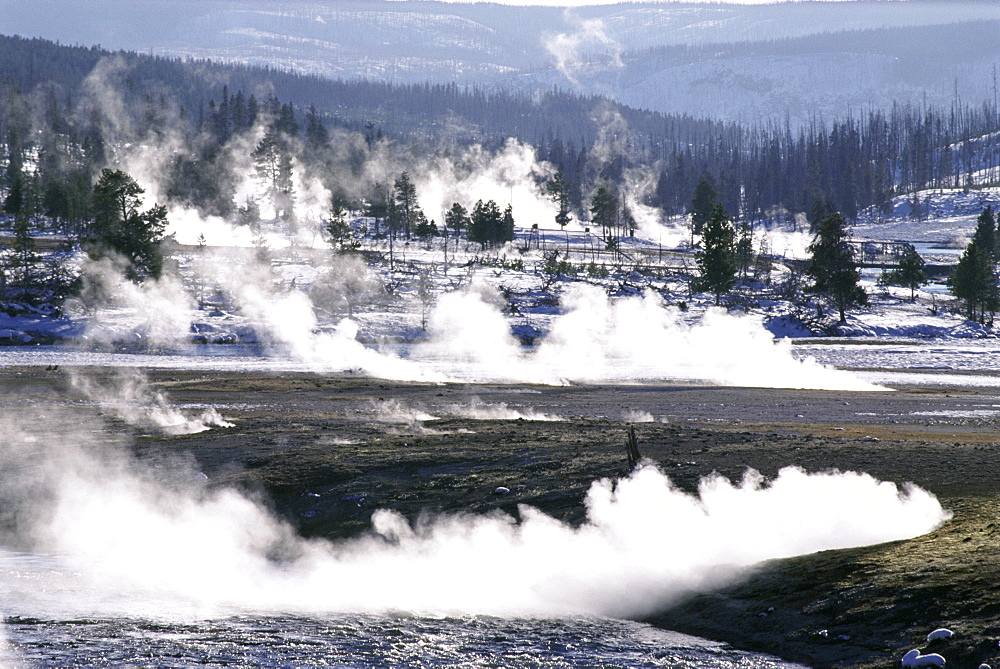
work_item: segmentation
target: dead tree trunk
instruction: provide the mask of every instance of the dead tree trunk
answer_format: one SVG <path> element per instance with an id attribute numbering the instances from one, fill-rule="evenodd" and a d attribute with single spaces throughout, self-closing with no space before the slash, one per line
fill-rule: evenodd
<path id="1" fill-rule="evenodd" d="M 628 432 L 628 436 L 626 444 L 626 448 L 629 466 L 630 471 L 635 469 L 642 457 L 639 451 L 634 426 L 630 426 Z"/>

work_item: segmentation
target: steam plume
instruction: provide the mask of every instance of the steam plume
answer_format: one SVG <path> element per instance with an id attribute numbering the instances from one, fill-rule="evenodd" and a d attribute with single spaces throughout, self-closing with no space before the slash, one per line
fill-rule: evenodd
<path id="1" fill-rule="evenodd" d="M 377 511 L 370 536 L 344 542 L 304 541 L 252 500 L 232 490 L 207 490 L 177 472 L 164 482 L 162 470 L 149 471 L 117 451 L 102 455 L 93 448 L 26 440 L 30 435 L 7 430 L 0 472 L 6 517 L 3 546 L 18 537 L 33 550 L 51 552 L 73 574 L 55 603 L 35 583 L 13 582 L 9 589 L 25 608 L 57 606 L 93 615 L 123 613 L 212 615 L 244 611 L 321 612 L 370 612 L 395 611 L 511 615 L 584 615 L 639 616 L 670 604 L 691 591 L 709 588 L 759 560 L 912 537 L 933 529 L 949 517 L 932 495 L 912 486 L 898 487 L 857 473 L 810 474 L 787 468 L 769 483 L 751 472 L 737 485 L 717 476 L 703 479 L 697 496 L 678 491 L 657 468 L 645 465 L 625 480 L 594 482 L 586 499 L 587 521 L 575 528 L 530 507 L 520 508 L 520 523 L 503 514 L 435 517 L 411 524 L 394 511 Z M 30 462 L 33 480 L 26 486 L 23 466 Z"/>
<path id="2" fill-rule="evenodd" d="M 164 393 L 153 389 L 144 375 L 136 369 L 118 369 L 105 381 L 73 371 L 69 376 L 72 388 L 128 424 L 144 429 L 175 435 L 200 433 L 214 427 L 233 427 L 213 408 L 204 409 L 196 415 L 191 415 L 174 406 Z"/>
<path id="3" fill-rule="evenodd" d="M 525 351 L 511 335 L 492 295 L 483 288 L 442 296 L 430 322 L 432 343 L 416 352 L 412 358 L 433 361 L 438 371 L 473 380 L 495 379 L 547 383 L 651 380 L 655 379 L 700 380 L 730 385 L 851 390 L 881 390 L 845 372 L 826 368 L 809 359 L 802 361 L 793 358 L 788 341 L 775 343 L 770 334 L 753 318 L 732 316 L 720 310 L 707 312 L 694 326 L 683 321 L 679 310 L 666 308 L 654 293 L 611 301 L 600 288 L 575 283 L 563 294 L 564 313 L 553 320 L 549 333 L 534 352 Z"/>

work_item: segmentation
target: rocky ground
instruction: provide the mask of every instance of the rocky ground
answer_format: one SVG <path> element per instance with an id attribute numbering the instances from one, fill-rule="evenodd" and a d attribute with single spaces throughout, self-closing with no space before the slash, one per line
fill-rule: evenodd
<path id="1" fill-rule="evenodd" d="M 656 461 L 681 489 L 693 490 L 702 476 L 716 471 L 736 480 L 749 466 L 768 476 L 791 464 L 810 471 L 855 470 L 892 482 L 912 481 L 938 496 L 955 517 L 938 530 L 921 538 L 865 548 L 833 551 L 763 564 L 723 590 L 700 594 L 650 619 L 654 624 L 768 652 L 813 666 L 897 666 L 904 651 L 925 646 L 924 635 L 940 625 L 954 630 L 955 638 L 932 648 L 955 666 L 978 666 L 980 662 L 1000 662 L 1000 489 L 996 415 L 989 409 L 1000 404 L 989 389 L 939 391 L 925 387 L 875 393 L 841 393 L 696 386 L 577 386 L 563 387 L 399 384 L 361 378 L 292 374 L 148 371 L 149 384 L 181 408 L 213 406 L 234 426 L 176 437 L 122 420 L 120 414 L 84 400 L 68 386 L 66 370 L 0 369 L 4 403 L 10 408 L 30 398 L 76 402 L 79 409 L 101 413 L 113 431 L 130 434 L 139 457 L 156 459 L 175 454 L 194 460 L 213 485 L 237 485 L 258 493 L 308 536 L 343 537 L 365 531 L 372 510 L 391 506 L 412 518 L 433 511 L 483 512 L 500 508 L 516 516 L 518 504 L 530 504 L 571 523 L 583 520 L 582 498 L 594 479 L 628 474 L 625 442 L 628 425 L 635 425 L 641 455 Z M 76 372 L 112 382 L 110 369 L 89 369 Z"/>

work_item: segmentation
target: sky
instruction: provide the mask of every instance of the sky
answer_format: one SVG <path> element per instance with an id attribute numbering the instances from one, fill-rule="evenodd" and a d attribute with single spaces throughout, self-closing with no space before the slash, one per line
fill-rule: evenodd
<path id="1" fill-rule="evenodd" d="M 500 4 L 522 6 L 553 6 L 560 7 L 575 6 L 620 4 L 624 2 L 646 2 L 666 4 L 717 4 L 750 5 L 779 4 L 791 2 L 800 2 L 806 0 L 490 0 Z M 467 3 L 472 2 L 480 2 L 484 0 L 441 0 L 445 2 Z M 859 0 L 819 0 L 826 2 L 851 2 Z"/>

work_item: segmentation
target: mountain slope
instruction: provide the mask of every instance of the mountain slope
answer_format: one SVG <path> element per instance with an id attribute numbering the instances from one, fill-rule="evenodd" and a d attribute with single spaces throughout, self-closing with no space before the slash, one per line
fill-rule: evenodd
<path id="1" fill-rule="evenodd" d="M 1000 62 L 997 39 L 1000 5 L 982 0 L 943 0 L 808 2 L 755 5 L 667 3 L 630 3 L 573 9 L 433 2 L 369 0 L 334 0 L 321 4 L 298 0 L 280 2 L 209 0 L 111 0 L 100 3 L 71 3 L 43 0 L 27 5 L 17 0 L 0 0 L 0 33 L 43 37 L 69 43 L 273 66 L 328 77 L 360 77 L 396 83 L 451 82 L 531 90 L 559 85 L 587 94 L 599 94 L 649 109 L 741 120 L 769 118 L 801 120 L 815 113 L 831 118 L 850 108 L 904 102 L 946 101 L 955 94 L 975 103 L 993 96 L 992 68 Z"/>

